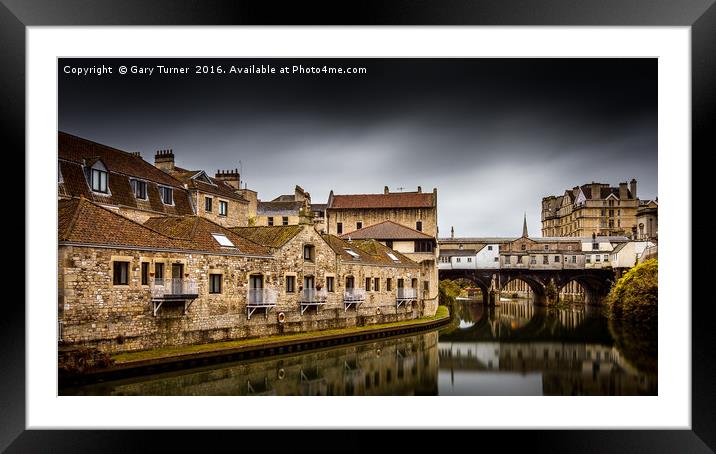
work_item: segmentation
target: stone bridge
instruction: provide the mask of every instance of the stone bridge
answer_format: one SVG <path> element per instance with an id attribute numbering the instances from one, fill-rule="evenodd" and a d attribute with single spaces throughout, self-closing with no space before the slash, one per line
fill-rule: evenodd
<path id="1" fill-rule="evenodd" d="M 569 283 L 575 281 L 583 287 L 585 294 L 585 304 L 597 304 L 607 295 L 615 279 L 615 273 L 609 268 L 594 268 L 592 269 L 439 269 L 439 279 L 465 279 L 471 281 L 475 286 L 480 288 L 483 298 L 483 303 L 493 305 L 499 301 L 500 293 L 508 283 L 514 280 L 522 280 L 529 286 L 534 296 L 534 304 L 547 304 L 557 302 L 560 290 Z M 548 300 L 548 293 L 547 288 L 551 282 L 558 293 L 552 300 Z"/>

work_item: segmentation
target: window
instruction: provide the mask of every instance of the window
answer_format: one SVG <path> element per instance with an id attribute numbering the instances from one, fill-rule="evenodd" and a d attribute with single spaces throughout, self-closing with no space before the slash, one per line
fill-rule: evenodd
<path id="1" fill-rule="evenodd" d="M 286 226 L 289 225 L 289 218 L 287 216 L 283 216 L 282 219 L 282 225 Z"/>
<path id="2" fill-rule="evenodd" d="M 536 264 L 536 256 L 531 256 L 530 259 L 530 264 Z"/>
<path id="3" fill-rule="evenodd" d="M 134 194 L 137 199 L 147 200 L 147 183 L 139 180 L 131 179 L 130 183 Z"/>
<path id="4" fill-rule="evenodd" d="M 611 218 L 609 221 L 609 228 L 613 228 L 614 226 L 614 222 Z"/>
<path id="5" fill-rule="evenodd" d="M 470 257 L 468 257 L 467 260 L 468 263 L 472 262 L 472 258 Z"/>
<path id="6" fill-rule="evenodd" d="M 360 257 L 361 256 L 352 250 L 350 249 L 345 249 L 346 253 L 347 253 L 353 257 L 355 259 L 359 259 Z"/>
<path id="7" fill-rule="evenodd" d="M 386 246 L 389 248 L 393 249 L 393 241 L 391 240 L 387 240 L 386 242 Z"/>
<path id="8" fill-rule="evenodd" d="M 147 262 L 142 262 L 141 265 L 141 285 L 149 285 L 149 263 Z"/>
<path id="9" fill-rule="evenodd" d="M 123 262 L 117 261 L 113 263 L 113 285 L 128 285 L 129 262 Z"/>
<path id="10" fill-rule="evenodd" d="M 595 258 L 595 262 L 599 262 L 601 261 L 601 257 L 600 255 L 596 255 Z"/>
<path id="11" fill-rule="evenodd" d="M 212 212 L 213 198 L 209 197 L 205 197 L 205 211 L 207 212 Z"/>
<path id="12" fill-rule="evenodd" d="M 267 225 L 269 226 L 273 226 L 274 224 L 274 222 L 273 217 L 268 217 L 267 220 Z"/>
<path id="13" fill-rule="evenodd" d="M 339 235 L 343 233 L 343 224 L 340 222 L 338 222 L 337 225 L 337 234 L 339 234 Z"/>
<path id="14" fill-rule="evenodd" d="M 155 280 L 161 280 L 163 279 L 164 271 L 164 264 L 162 263 L 155 263 Z"/>
<path id="15" fill-rule="evenodd" d="M 367 277 L 366 279 L 365 277 L 365 289 L 367 292 L 372 290 L 370 288 L 371 286 L 371 278 Z"/>
<path id="16" fill-rule="evenodd" d="M 603 260 L 605 261 L 603 262 L 608 262 L 608 254 L 605 254 Z"/>
<path id="17" fill-rule="evenodd" d="M 592 244 L 592 250 L 599 250 L 599 243 L 595 243 L 597 242 L 593 243 Z"/>
<path id="18" fill-rule="evenodd" d="M 108 193 L 108 173 L 102 165 L 101 168 L 92 168 L 91 173 L 91 184 L 92 190 L 97 192 Z"/>
<path id="19" fill-rule="evenodd" d="M 415 251 L 413 252 L 432 252 L 433 248 L 432 241 L 428 240 L 417 240 L 419 241 L 415 241 L 415 247 L 414 245 Z"/>
<path id="20" fill-rule="evenodd" d="M 560 261 L 560 256 L 554 256 L 554 259 L 555 263 L 559 263 Z"/>
<path id="21" fill-rule="evenodd" d="M 577 256 L 573 255 L 572 258 L 572 263 L 577 263 Z"/>
<path id="22" fill-rule="evenodd" d="M 548 245 L 544 245 L 544 250 L 547 251 L 549 250 L 549 246 Z"/>
<path id="23" fill-rule="evenodd" d="M 543 264 L 547 264 L 549 263 L 548 260 L 548 256 L 546 255 L 544 256 L 543 257 Z"/>
<path id="24" fill-rule="evenodd" d="M 494 260 L 495 262 L 499 262 L 499 257 L 495 257 Z"/>
<path id="25" fill-rule="evenodd" d="M 489 245 L 488 246 L 488 251 L 492 251 L 493 250 L 493 246 Z"/>
<path id="26" fill-rule="evenodd" d="M 303 256 L 304 260 L 309 261 L 314 261 L 315 252 L 314 254 L 315 249 L 313 245 L 304 245 L 303 250 Z"/>
<path id="27" fill-rule="evenodd" d="M 222 278 L 222 274 L 209 274 L 209 293 L 214 294 L 221 293 Z"/>
<path id="28" fill-rule="evenodd" d="M 212 233 L 212 235 L 217 242 L 222 246 L 227 247 L 235 247 L 235 246 L 224 234 Z"/>
<path id="29" fill-rule="evenodd" d="M 609 216 L 612 217 L 614 216 L 614 211 L 615 210 L 611 209 L 609 211 Z"/>
<path id="30" fill-rule="evenodd" d="M 388 252 L 387 254 L 390 259 L 394 262 L 396 263 L 400 263 L 400 260 L 392 253 Z"/>
<path id="31" fill-rule="evenodd" d="M 386 289 L 387 291 L 391 291 L 392 289 L 392 278 L 387 278 L 386 281 Z"/>
<path id="32" fill-rule="evenodd" d="M 378 291 L 380 291 L 380 278 L 376 277 L 373 281 L 373 290 L 377 292 Z"/>
<path id="33" fill-rule="evenodd" d="M 362 222 L 357 222 L 356 225 L 356 229 L 361 229 L 362 227 Z"/>
<path id="34" fill-rule="evenodd" d="M 417 221 L 416 224 L 416 230 L 421 231 L 422 231 L 422 221 Z"/>
<path id="35" fill-rule="evenodd" d="M 161 186 L 159 187 L 160 191 L 160 195 L 163 203 L 167 205 L 173 205 L 173 189 L 169 187 L 165 187 Z"/>
<path id="36" fill-rule="evenodd" d="M 334 278 L 335 277 L 329 276 L 327 277 L 326 278 L 326 287 L 328 292 L 333 292 L 335 291 Z"/>
<path id="37" fill-rule="evenodd" d="M 591 255 L 586 255 L 585 262 L 587 263 L 591 263 Z"/>
<path id="38" fill-rule="evenodd" d="M 429 281 L 424 281 L 423 284 L 423 291 L 426 293 L 430 292 L 429 291 Z"/>
<path id="39" fill-rule="evenodd" d="M 524 250 L 522 251 L 526 250 L 526 244 L 522 244 L 521 246 L 521 250 Z"/>
<path id="40" fill-rule="evenodd" d="M 294 276 L 286 276 L 286 291 L 287 293 L 291 293 L 295 292 L 295 287 L 296 277 Z"/>
<path id="41" fill-rule="evenodd" d="M 461 258 L 457 257 L 459 258 L 456 258 L 456 262 L 459 263 L 461 262 Z"/>
<path id="42" fill-rule="evenodd" d="M 228 202 L 224 201 L 219 201 L 219 215 L 222 216 L 227 216 L 228 210 Z"/>
<path id="43" fill-rule="evenodd" d="M 600 211 L 600 215 L 602 216 L 606 216 L 606 211 L 605 209 L 601 209 Z"/>
<path id="44" fill-rule="evenodd" d="M 506 265 L 510 264 L 510 257 L 509 255 L 505 255 L 504 258 L 504 262 Z"/>
<path id="45" fill-rule="evenodd" d="M 347 276 L 346 279 L 345 285 L 346 289 L 353 289 L 354 287 L 354 277 L 352 276 Z"/>

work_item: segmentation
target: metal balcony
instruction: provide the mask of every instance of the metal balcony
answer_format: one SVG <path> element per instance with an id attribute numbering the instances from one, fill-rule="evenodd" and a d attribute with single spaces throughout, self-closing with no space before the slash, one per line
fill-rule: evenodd
<path id="1" fill-rule="evenodd" d="M 310 307 L 315 307 L 316 309 L 320 306 L 325 305 L 327 300 L 327 291 L 324 289 L 308 288 L 302 290 L 300 295 L 301 315 Z"/>
<path id="2" fill-rule="evenodd" d="M 413 301 L 417 302 L 417 289 L 413 288 L 398 288 L 396 298 L 396 309 L 400 307 L 402 304 L 406 304 L 409 302 Z"/>
<path id="3" fill-rule="evenodd" d="M 158 278 L 153 280 L 150 288 L 153 314 L 156 317 L 163 304 L 174 304 L 178 303 L 183 305 L 183 314 L 186 314 L 189 307 L 198 296 L 198 287 L 197 283 L 194 279 L 172 278 Z"/>
<path id="4" fill-rule="evenodd" d="M 344 311 L 345 313 L 352 304 L 357 309 L 359 305 L 365 302 L 365 289 L 353 288 L 349 288 L 344 291 L 344 295 L 343 299 L 344 303 Z"/>
<path id="5" fill-rule="evenodd" d="M 250 320 L 252 315 L 256 310 L 261 309 L 265 311 L 265 316 L 268 317 L 268 313 L 270 309 L 276 307 L 277 301 L 277 291 L 273 289 L 263 288 L 254 288 L 248 290 L 247 299 L 247 319 Z"/>

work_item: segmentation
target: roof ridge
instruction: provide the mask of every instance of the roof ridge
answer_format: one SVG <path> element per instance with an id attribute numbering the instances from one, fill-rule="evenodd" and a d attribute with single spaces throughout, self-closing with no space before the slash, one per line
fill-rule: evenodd
<path id="1" fill-rule="evenodd" d="M 69 224 L 68 225 L 65 232 L 65 236 L 69 238 L 69 232 L 72 232 L 79 216 L 80 207 L 83 201 L 88 201 L 85 197 L 81 195 L 79 199 L 73 198 L 69 200 L 76 200 L 76 206 Z"/>

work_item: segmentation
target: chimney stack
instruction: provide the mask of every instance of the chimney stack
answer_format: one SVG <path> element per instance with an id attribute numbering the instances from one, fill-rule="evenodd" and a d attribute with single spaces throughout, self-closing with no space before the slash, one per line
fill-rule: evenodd
<path id="1" fill-rule="evenodd" d="M 451 239 L 454 239 L 454 226 L 451 226 Z"/>
<path id="2" fill-rule="evenodd" d="M 130 152 L 131 155 L 137 157 L 141 158 L 141 153 L 137 151 L 133 151 L 135 152 Z"/>
<path id="3" fill-rule="evenodd" d="M 230 185 L 235 189 L 241 189 L 240 175 L 238 169 L 230 169 L 228 170 L 217 170 L 217 173 L 215 174 L 215 178 L 224 182 Z"/>
<path id="4" fill-rule="evenodd" d="M 384 186 L 384 194 L 389 194 L 389 190 L 388 186 Z"/>
<path id="5" fill-rule="evenodd" d="M 631 196 L 634 199 L 638 198 L 637 197 L 637 183 L 636 179 L 633 178 L 630 183 L 630 186 Z"/>
<path id="6" fill-rule="evenodd" d="M 625 200 L 628 198 L 628 194 L 627 183 L 625 182 L 620 182 L 619 185 L 619 199 L 621 200 Z"/>
<path id="7" fill-rule="evenodd" d="M 422 189 L 421 186 L 418 186 L 417 188 L 417 192 L 420 193 L 422 193 Z"/>
<path id="8" fill-rule="evenodd" d="M 158 150 L 155 155 L 154 165 L 161 170 L 166 172 L 173 171 L 175 162 L 174 154 L 172 149 L 167 149 L 163 150 Z"/>
<path id="9" fill-rule="evenodd" d="M 592 182 L 591 185 L 591 199 L 597 200 L 601 198 L 601 184 L 599 183 Z"/>

